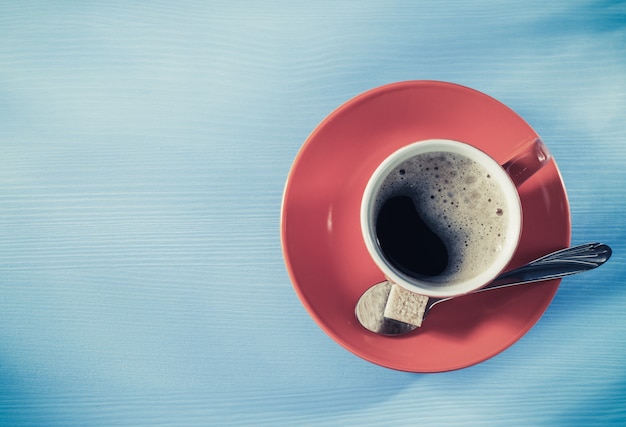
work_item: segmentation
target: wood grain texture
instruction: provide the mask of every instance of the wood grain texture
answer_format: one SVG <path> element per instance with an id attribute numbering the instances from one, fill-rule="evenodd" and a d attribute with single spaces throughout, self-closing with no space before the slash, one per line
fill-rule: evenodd
<path id="1" fill-rule="evenodd" d="M 146 2 L 3 1 L 0 9 L 0 426 L 393 425 L 619 425 L 626 420 L 626 292 L 624 288 L 626 145 L 626 8 L 623 2 L 539 1 L 314 2 L 168 1 Z M 369 364 L 338 346 L 318 328 L 297 299 L 285 270 L 279 240 L 280 202 L 289 168 L 305 138 L 329 112 L 358 93 L 385 83 L 410 79 L 446 80 L 476 88 L 511 106 L 537 130 L 556 157 L 572 204 L 573 244 L 601 240 L 614 248 L 613 260 L 597 271 L 564 280 L 554 302 L 537 326 L 509 350 L 478 366 L 445 374 L 419 375 L 393 371 Z"/>

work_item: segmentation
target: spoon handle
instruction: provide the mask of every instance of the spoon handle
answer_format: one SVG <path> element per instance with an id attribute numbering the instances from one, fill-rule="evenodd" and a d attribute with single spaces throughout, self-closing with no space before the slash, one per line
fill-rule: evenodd
<path id="1" fill-rule="evenodd" d="M 476 292 L 517 285 L 518 284 L 554 279 L 559 278 L 589 270 L 600 266 L 610 258 L 612 252 L 610 247 L 601 243 L 590 243 L 571 247 L 557 251 L 535 260 L 519 268 L 507 272 L 501 275 L 490 284 L 480 289 Z"/>
<path id="2" fill-rule="evenodd" d="M 477 293 L 495 289 L 560 278 L 579 273 L 599 267 L 610 258 L 612 251 L 609 246 L 601 243 L 588 243 L 567 248 L 551 253 L 513 270 L 503 273 L 492 282 L 484 287 L 469 293 Z M 442 298 L 429 298 L 424 316 L 437 304 L 451 299 L 454 297 L 446 297 Z"/>

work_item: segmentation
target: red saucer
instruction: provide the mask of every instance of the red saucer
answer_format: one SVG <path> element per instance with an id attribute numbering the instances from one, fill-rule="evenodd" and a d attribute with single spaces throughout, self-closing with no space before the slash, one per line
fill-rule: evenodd
<path id="1" fill-rule="evenodd" d="M 368 361 L 393 369 L 416 372 L 434 372 L 458 369 L 484 361 L 509 347 L 524 335 L 540 318 L 550 303 L 561 280 L 503 289 L 458 298 L 435 308 L 420 328 L 402 337 L 388 337 L 375 334 L 363 328 L 354 316 L 355 305 L 364 291 L 385 278 L 369 257 L 360 232 L 359 211 L 362 193 L 370 176 L 379 163 L 395 150 L 414 141 L 439 138 L 463 141 L 483 150 L 502 163 L 524 142 L 538 136 L 526 122 L 506 106 L 485 94 L 454 84 L 430 81 L 411 81 L 392 84 L 371 90 L 352 99 L 330 114 L 312 133 L 300 151 L 289 174 L 283 198 L 281 225 L 282 246 L 286 264 L 297 294 L 311 316 L 324 331 L 345 348 Z M 510 265 L 514 268 L 542 255 L 569 245 L 571 230 L 569 207 L 564 186 L 556 162 L 552 161 L 520 187 L 524 225 L 520 245 Z"/>

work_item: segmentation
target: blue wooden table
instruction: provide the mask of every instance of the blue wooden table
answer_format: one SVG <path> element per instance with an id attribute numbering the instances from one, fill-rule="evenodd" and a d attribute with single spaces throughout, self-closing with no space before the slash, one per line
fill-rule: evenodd
<path id="1" fill-rule="evenodd" d="M 626 4 L 622 1 L 351 1 L 347 2 L 143 1 L 7 1 L 0 3 L 0 426 L 408 425 L 555 426 L 620 424 L 626 421 L 626 64 Z M 564 279 L 550 307 L 535 327 L 511 348 L 479 365 L 440 374 L 415 374 L 378 367 L 343 349 L 316 326 L 296 296 L 283 262 L 279 232 L 281 196 L 292 161 L 313 128 L 341 103 L 375 86 L 412 79 L 442 80 L 469 86 L 498 99 L 520 114 L 542 137 L 556 158 L 566 186 L 571 210 L 573 244 L 599 240 L 614 248 L 613 259 L 599 270 Z"/>

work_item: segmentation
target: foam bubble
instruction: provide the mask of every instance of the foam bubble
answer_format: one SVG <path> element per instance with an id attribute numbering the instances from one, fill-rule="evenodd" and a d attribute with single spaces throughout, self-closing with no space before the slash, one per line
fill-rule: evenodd
<path id="1" fill-rule="evenodd" d="M 505 207 L 505 196 L 497 182 L 491 177 L 485 168 L 472 160 L 455 153 L 434 152 L 421 154 L 405 161 L 396 167 L 382 184 L 377 196 L 377 207 L 381 207 L 388 198 L 399 196 L 409 196 L 413 201 L 422 219 L 442 240 L 448 249 L 449 265 L 442 274 L 428 279 L 435 282 L 457 282 L 467 280 L 479 273 L 494 262 L 506 238 L 509 219 Z"/>

